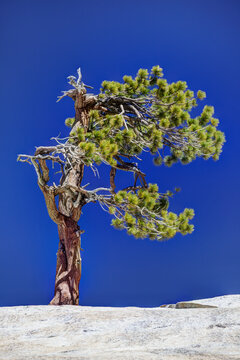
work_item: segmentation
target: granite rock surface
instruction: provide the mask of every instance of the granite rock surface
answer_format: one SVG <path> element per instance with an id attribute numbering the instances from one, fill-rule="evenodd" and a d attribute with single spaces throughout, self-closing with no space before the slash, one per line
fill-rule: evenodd
<path id="1" fill-rule="evenodd" d="M 0 360 L 58 360 L 67 359 L 90 360 L 171 360 L 240 360 L 240 295 L 227 295 L 214 298 L 177 303 L 167 307 L 147 308 L 125 307 L 126 308 L 73 306 L 30 306 L 4 307 L 0 308 Z"/>

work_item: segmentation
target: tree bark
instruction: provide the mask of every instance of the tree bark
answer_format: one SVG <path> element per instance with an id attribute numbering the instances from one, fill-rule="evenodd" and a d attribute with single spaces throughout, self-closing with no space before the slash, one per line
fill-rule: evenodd
<path id="1" fill-rule="evenodd" d="M 54 297 L 50 303 L 50 305 L 79 305 L 79 284 L 81 276 L 81 257 L 80 252 L 81 248 L 80 237 L 81 231 L 77 223 L 81 214 L 82 207 L 85 203 L 84 198 L 80 199 L 79 203 L 75 208 L 75 202 L 72 197 L 72 196 L 67 193 L 59 194 L 58 210 L 62 217 L 60 222 L 58 223 L 59 243 L 59 248 L 57 254 L 57 261 Z M 85 132 L 88 130 L 89 117 L 88 113 L 90 109 L 87 108 L 85 93 L 75 93 L 75 121 L 72 128 L 72 131 L 77 131 L 78 127 L 83 127 Z M 81 186 L 84 170 L 84 164 L 78 164 L 68 169 L 68 168 L 59 183 L 63 186 L 70 185 L 74 187 L 78 187 Z"/>
<path id="2" fill-rule="evenodd" d="M 76 221 L 69 217 L 64 216 L 62 224 L 58 224 L 59 240 L 59 248 L 57 254 L 57 264 L 56 271 L 55 288 L 54 297 L 50 303 L 50 305 L 79 305 L 79 284 L 81 276 L 81 259 L 80 250 L 81 246 L 80 239 L 80 229 Z"/>

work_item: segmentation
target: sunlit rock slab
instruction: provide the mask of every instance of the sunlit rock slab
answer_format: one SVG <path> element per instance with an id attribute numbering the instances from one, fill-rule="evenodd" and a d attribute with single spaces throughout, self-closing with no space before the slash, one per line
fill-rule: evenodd
<path id="1" fill-rule="evenodd" d="M 0 360 L 12 359 L 17 360 L 59 360 L 64 359 L 93 360 L 156 360 L 234 360 L 240 360 L 240 295 L 227 295 L 209 299 L 195 300 L 191 302 L 182 302 L 186 304 L 195 304 L 208 305 L 213 307 L 147 308 L 125 307 L 125 308 L 73 306 L 32 306 L 4 307 L 0 308 Z"/>

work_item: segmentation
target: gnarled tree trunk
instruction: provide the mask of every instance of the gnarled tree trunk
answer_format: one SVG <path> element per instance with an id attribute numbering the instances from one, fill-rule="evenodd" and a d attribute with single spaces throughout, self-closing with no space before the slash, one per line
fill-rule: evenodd
<path id="1" fill-rule="evenodd" d="M 58 209 L 62 217 L 60 223 L 58 223 L 59 243 L 59 248 L 57 254 L 57 260 L 54 297 L 50 303 L 50 305 L 79 305 L 79 284 L 81 276 L 81 257 L 80 253 L 81 247 L 80 237 L 81 233 L 80 228 L 77 223 L 80 217 L 82 207 L 85 203 L 83 198 L 73 199 L 70 193 L 65 192 L 59 195 L 59 200 Z M 77 131 L 78 127 L 83 127 L 85 132 L 87 131 L 89 119 L 88 113 L 90 109 L 86 109 L 86 103 L 84 95 L 81 93 L 77 93 L 75 99 L 75 122 L 73 125 L 72 131 Z M 81 185 L 84 171 L 84 164 L 75 164 L 72 168 L 65 167 L 65 172 L 60 182 L 61 186 L 72 186 L 78 189 Z"/>
<path id="2" fill-rule="evenodd" d="M 57 254 L 57 264 L 56 271 L 55 288 L 54 297 L 50 303 L 52 305 L 79 305 L 79 284 L 81 276 L 81 260 L 80 249 L 81 245 L 80 240 L 80 229 L 76 221 L 70 217 L 64 216 L 63 219 L 62 224 L 58 225 L 59 239 L 59 248 Z"/>

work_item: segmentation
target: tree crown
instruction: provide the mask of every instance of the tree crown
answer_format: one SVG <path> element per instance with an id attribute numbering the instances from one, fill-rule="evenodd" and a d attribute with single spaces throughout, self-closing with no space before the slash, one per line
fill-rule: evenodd
<path id="1" fill-rule="evenodd" d="M 31 161 L 40 164 L 39 172 L 42 178 L 44 171 L 41 167 L 41 160 L 55 160 L 61 164 L 63 176 L 78 164 L 91 167 L 94 172 L 98 174 L 98 165 L 104 163 L 110 167 L 110 187 L 91 190 L 81 187 L 64 187 L 63 181 L 55 190 L 55 197 L 64 191 L 72 191 L 72 200 L 75 204 L 80 193 L 83 200 L 81 204 L 93 201 L 99 203 L 103 209 L 113 215 L 112 225 L 118 229 L 126 229 L 129 234 L 139 238 L 146 238 L 161 240 L 171 238 L 178 232 L 184 235 L 193 232 L 193 225 L 189 224 L 195 213 L 192 209 L 185 209 L 180 215 L 168 211 L 169 199 L 174 192 L 160 193 L 157 184 L 147 183 L 145 175 L 138 166 L 142 152 L 147 152 L 152 155 L 156 166 L 164 165 L 171 166 L 175 163 L 187 164 L 199 157 L 206 159 L 212 158 L 218 161 L 225 139 L 224 134 L 217 129 L 219 120 L 214 117 L 214 107 L 206 105 L 198 116 L 191 117 L 191 112 L 198 104 L 198 100 L 203 100 L 206 96 L 205 92 L 199 90 L 196 94 L 187 88 L 187 83 L 183 81 L 169 83 L 163 77 L 162 69 L 158 66 L 154 66 L 150 73 L 145 69 L 139 69 L 135 78 L 124 75 L 122 83 L 113 81 L 103 81 L 99 95 L 86 94 L 87 86 L 82 83 L 80 70 L 78 70 L 78 80 L 71 75 L 69 82 L 74 88 L 64 92 L 60 99 L 65 96 L 69 96 L 75 101 L 76 116 L 72 118 L 67 118 L 65 123 L 71 130 L 66 140 L 56 139 L 58 144 L 55 148 L 44 153 L 40 151 L 33 157 L 28 157 Z M 116 192 L 115 177 L 118 170 L 134 173 L 134 182 L 129 186 Z M 61 154 L 57 161 L 56 154 Z M 20 160 L 25 161 L 20 155 Z"/>

